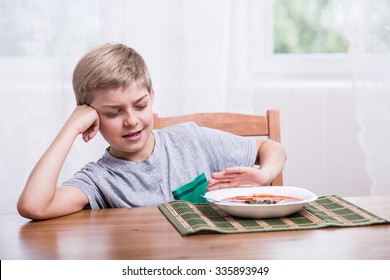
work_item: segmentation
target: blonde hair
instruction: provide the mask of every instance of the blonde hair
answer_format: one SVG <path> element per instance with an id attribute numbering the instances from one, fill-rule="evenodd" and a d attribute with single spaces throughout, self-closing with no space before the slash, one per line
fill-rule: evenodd
<path id="1" fill-rule="evenodd" d="M 73 74 L 73 87 L 76 99 L 78 105 L 86 104 L 90 105 L 97 91 L 127 86 L 134 82 L 138 83 L 150 92 L 152 84 L 149 72 L 146 64 L 142 56 L 133 49 L 122 44 L 105 44 L 90 51 L 80 59 L 75 68 Z"/>

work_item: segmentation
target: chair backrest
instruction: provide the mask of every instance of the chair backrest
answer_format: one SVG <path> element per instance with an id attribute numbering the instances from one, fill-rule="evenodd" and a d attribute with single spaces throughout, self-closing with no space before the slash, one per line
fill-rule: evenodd
<path id="1" fill-rule="evenodd" d="M 265 136 L 268 138 L 280 143 L 280 126 L 279 111 L 275 109 L 270 109 L 265 116 L 263 115 L 252 115 L 232 113 L 200 113 L 176 116 L 164 117 L 159 117 L 158 114 L 154 114 L 154 128 L 158 129 L 180 123 L 191 121 L 195 122 L 197 125 L 221 130 L 242 136 Z M 272 182 L 271 185 L 276 186 L 283 186 L 283 177 L 281 172 Z"/>

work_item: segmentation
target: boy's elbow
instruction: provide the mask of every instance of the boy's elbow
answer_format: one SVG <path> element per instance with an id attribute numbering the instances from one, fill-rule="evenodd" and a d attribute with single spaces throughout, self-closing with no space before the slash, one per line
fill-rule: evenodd
<path id="1" fill-rule="evenodd" d="M 284 147 L 281 143 L 277 142 L 273 142 L 274 146 L 275 144 L 276 149 L 273 149 L 277 151 L 278 151 L 280 158 L 285 162 L 287 159 L 287 153 Z"/>
<path id="2" fill-rule="evenodd" d="M 28 202 L 21 198 L 18 202 L 17 205 L 17 210 L 20 215 L 25 218 L 36 220 L 44 219 L 46 218 L 43 210 L 36 206 L 34 203 Z"/>
<path id="3" fill-rule="evenodd" d="M 282 156 L 284 159 L 284 161 L 286 161 L 288 157 L 287 153 L 284 147 L 282 145 Z"/>

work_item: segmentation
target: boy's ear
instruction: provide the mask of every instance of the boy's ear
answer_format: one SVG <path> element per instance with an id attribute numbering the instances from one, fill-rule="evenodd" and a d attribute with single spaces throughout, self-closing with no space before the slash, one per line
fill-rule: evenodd
<path id="1" fill-rule="evenodd" d="M 150 95 L 152 103 L 154 102 L 154 89 L 152 86 L 150 90 Z"/>

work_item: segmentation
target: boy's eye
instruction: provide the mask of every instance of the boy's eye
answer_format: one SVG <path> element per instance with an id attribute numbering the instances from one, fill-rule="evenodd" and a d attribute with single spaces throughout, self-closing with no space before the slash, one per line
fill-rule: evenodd
<path id="1" fill-rule="evenodd" d="M 106 113 L 107 117 L 112 118 L 113 118 L 119 115 L 120 113 L 120 111 L 115 111 L 117 112 L 112 112 Z"/>
<path id="2" fill-rule="evenodd" d="M 138 110 L 142 110 L 146 108 L 148 104 L 147 101 L 146 103 L 138 104 L 135 108 Z"/>

